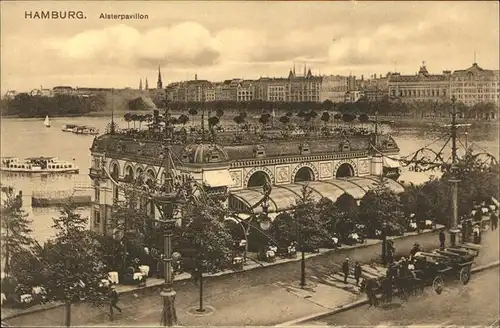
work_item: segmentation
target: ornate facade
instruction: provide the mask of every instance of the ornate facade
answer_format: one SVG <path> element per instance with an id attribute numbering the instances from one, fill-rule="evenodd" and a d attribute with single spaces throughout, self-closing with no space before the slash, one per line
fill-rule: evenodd
<path id="1" fill-rule="evenodd" d="M 450 78 L 451 72 L 445 71 L 441 74 L 435 75 L 428 72 L 424 62 L 417 75 L 402 75 L 398 73 L 394 73 L 389 76 L 388 88 L 389 90 L 389 96 L 393 99 L 399 99 L 404 102 L 423 101 L 438 101 L 440 102 L 449 101 L 450 97 Z"/>
<path id="2" fill-rule="evenodd" d="M 185 145 L 177 144 L 171 146 L 172 155 L 177 161 L 174 174 L 180 179 L 193 179 L 203 186 L 208 195 L 219 197 L 233 210 L 244 212 L 263 196 L 262 185 L 268 180 L 273 186 L 270 198 L 269 210 L 271 218 L 281 211 L 290 210 L 296 203 L 304 184 L 312 188 L 314 197 L 318 199 L 325 197 L 334 200 L 344 193 L 349 193 L 358 200 L 379 181 L 385 169 L 384 158 L 370 149 L 375 139 L 373 135 L 357 135 L 346 137 L 323 137 L 291 139 L 237 143 L 228 139 L 218 138 L 218 143 L 193 143 Z M 106 234 L 107 220 L 111 214 L 112 205 L 121 197 L 117 185 L 112 181 L 132 181 L 139 176 L 162 183 L 165 177 L 161 141 L 143 140 L 129 136 L 105 134 L 94 139 L 91 149 L 92 163 L 89 176 L 93 179 L 95 190 L 91 215 L 91 228 Z M 377 149 L 388 155 L 395 155 L 399 153 L 399 148 L 391 136 L 379 136 Z M 399 192 L 402 188 L 395 180 L 385 179 L 388 186 Z M 148 215 L 158 216 L 153 206 L 147 206 Z M 254 212 L 262 211 L 259 207 Z"/>
<path id="3" fill-rule="evenodd" d="M 475 63 L 467 69 L 454 71 L 451 77 L 451 94 L 460 102 L 462 102 L 467 105 L 473 105 L 479 103 L 500 103 L 500 75 L 498 70 L 487 70 L 480 67 Z"/>

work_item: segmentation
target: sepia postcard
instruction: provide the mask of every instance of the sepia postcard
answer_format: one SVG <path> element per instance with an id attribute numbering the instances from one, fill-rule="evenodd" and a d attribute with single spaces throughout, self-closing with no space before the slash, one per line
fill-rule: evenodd
<path id="1" fill-rule="evenodd" d="M 499 243 L 500 10 L 498 1 L 1 1 L 0 124 L 1 327 L 110 326 L 201 326 L 500 327 Z"/>

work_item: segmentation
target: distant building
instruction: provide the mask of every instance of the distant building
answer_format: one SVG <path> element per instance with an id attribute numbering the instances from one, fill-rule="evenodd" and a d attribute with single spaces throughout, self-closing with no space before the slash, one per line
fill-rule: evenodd
<path id="1" fill-rule="evenodd" d="M 157 85 L 157 89 L 162 89 L 163 87 L 163 85 L 161 73 L 160 66 L 158 66 L 158 76 Z"/>
<path id="2" fill-rule="evenodd" d="M 448 101 L 450 98 L 450 75 L 449 71 L 444 71 L 443 74 L 430 74 L 427 70 L 424 62 L 416 75 L 402 75 L 398 73 L 394 73 L 389 76 L 388 86 L 389 90 L 389 97 L 392 99 L 398 99 L 404 102 L 421 101 Z"/>
<path id="3" fill-rule="evenodd" d="M 320 102 L 320 92 L 321 88 L 322 78 L 318 76 L 313 76 L 310 67 L 306 72 L 306 67 L 304 64 L 304 70 L 303 75 L 299 75 L 295 73 L 295 68 L 290 71 L 288 78 L 287 92 L 286 96 L 285 101 L 290 102 Z"/>
<path id="4" fill-rule="evenodd" d="M 166 87 L 167 97 L 168 100 L 174 102 L 198 102 L 207 101 L 207 94 L 206 90 L 212 88 L 212 83 L 206 80 L 198 80 L 197 75 L 195 75 L 195 79 L 187 81 L 171 83 Z"/>
<path id="5" fill-rule="evenodd" d="M 241 81 L 237 86 L 237 101 L 240 102 L 245 102 L 249 101 L 254 100 L 255 89 L 255 85 L 254 81 L 246 80 L 245 81 Z"/>
<path id="6" fill-rule="evenodd" d="M 208 102 L 214 101 L 216 100 L 215 89 L 213 85 L 213 84 L 209 86 L 207 86 L 204 90 L 205 96 L 205 100 Z"/>
<path id="7" fill-rule="evenodd" d="M 344 102 L 346 94 L 349 90 L 349 81 L 350 77 L 337 75 L 323 76 L 322 79 L 320 94 L 320 101 L 323 102 L 329 100 L 335 103 Z"/>
<path id="8" fill-rule="evenodd" d="M 361 91 L 355 90 L 353 91 L 347 91 L 345 95 L 344 102 L 347 103 L 352 103 L 357 102 L 362 96 L 363 98 L 363 92 Z"/>
<path id="9" fill-rule="evenodd" d="M 218 101 L 237 101 L 237 90 L 238 84 L 243 80 L 239 79 L 235 79 L 231 80 L 226 80 L 220 83 L 216 83 L 215 86 L 215 100 Z"/>
<path id="10" fill-rule="evenodd" d="M 455 96 L 458 101 L 470 106 L 483 102 L 489 102 L 499 104 L 500 100 L 499 98 L 500 92 L 499 70 L 490 70 L 482 69 L 476 62 L 472 66 L 464 70 L 456 70 L 451 75 L 451 96 Z"/>
<path id="11" fill-rule="evenodd" d="M 275 80 L 267 82 L 268 83 L 267 88 L 267 99 L 264 99 L 264 100 L 276 102 L 283 102 L 287 101 L 288 95 L 288 81 L 285 79 L 275 79 Z"/>
<path id="12" fill-rule="evenodd" d="M 393 73 L 387 73 L 385 77 L 380 74 L 378 78 L 376 74 L 372 75 L 370 79 L 364 80 L 361 84 L 360 90 L 363 91 L 363 96 L 367 98 L 368 101 L 380 101 L 389 94 L 389 80 L 392 74 Z"/>

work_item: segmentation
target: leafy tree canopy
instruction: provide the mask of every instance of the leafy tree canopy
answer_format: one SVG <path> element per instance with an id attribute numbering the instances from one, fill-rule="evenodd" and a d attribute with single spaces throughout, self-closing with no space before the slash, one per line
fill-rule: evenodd
<path id="1" fill-rule="evenodd" d="M 222 204 L 210 204 L 198 203 L 196 200 L 191 200 L 182 206 L 183 220 L 183 225 L 181 229 L 181 239 L 180 243 L 184 253 L 183 255 L 192 260 L 191 265 L 186 264 L 186 269 L 188 269 L 192 275 L 196 277 L 202 272 L 207 272 L 214 273 L 227 268 L 232 258 L 232 238 L 223 220 L 226 214 Z"/>
<path id="2" fill-rule="evenodd" d="M 10 263 L 11 259 L 17 256 L 35 243 L 31 236 L 32 230 L 30 226 L 32 222 L 22 208 L 22 202 L 21 195 L 15 195 L 13 187 L 1 185 L 1 192 L 2 201 L 1 212 L 1 250 L 4 261 L 4 272 L 8 274 L 10 271 Z"/>

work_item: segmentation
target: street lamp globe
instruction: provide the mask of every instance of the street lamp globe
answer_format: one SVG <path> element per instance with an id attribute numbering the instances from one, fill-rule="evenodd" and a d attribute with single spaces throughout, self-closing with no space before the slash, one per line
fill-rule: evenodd
<path id="1" fill-rule="evenodd" d="M 260 221 L 260 228 L 265 231 L 269 230 L 271 223 L 270 219 L 266 216 L 264 217 L 262 217 Z"/>

